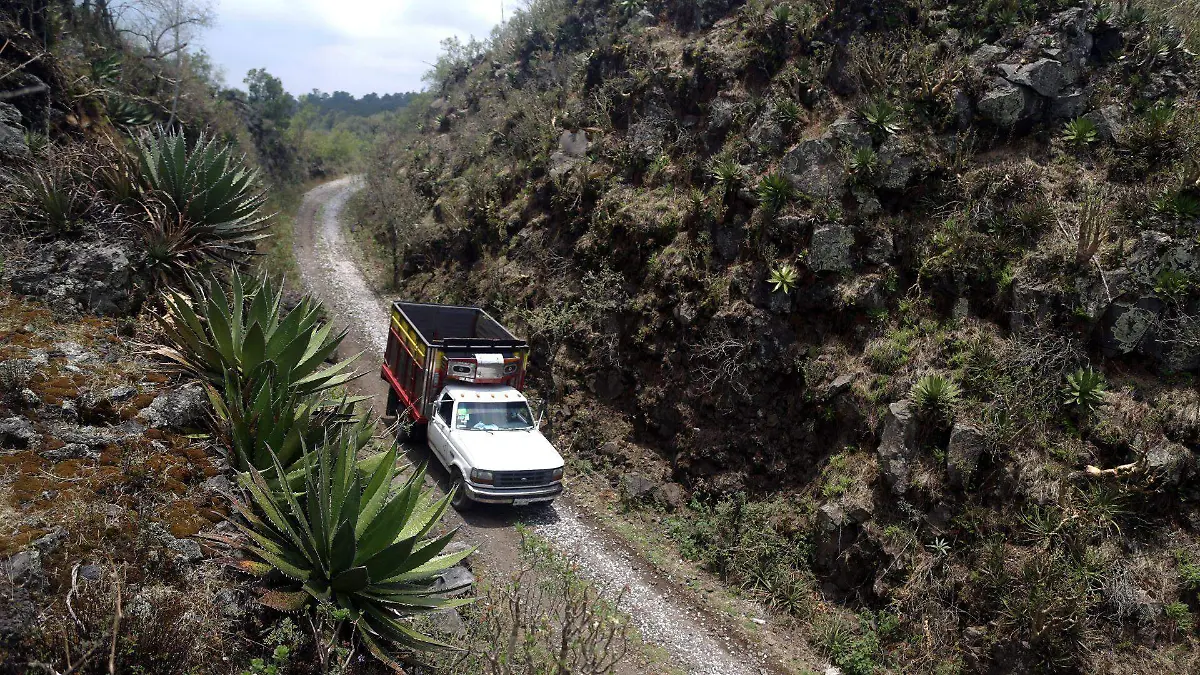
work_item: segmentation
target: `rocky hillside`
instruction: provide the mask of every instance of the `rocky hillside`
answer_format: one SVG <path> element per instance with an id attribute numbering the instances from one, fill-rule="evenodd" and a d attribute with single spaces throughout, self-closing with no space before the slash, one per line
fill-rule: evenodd
<path id="1" fill-rule="evenodd" d="M 1194 671 L 1200 560 L 1195 462 L 1200 434 L 1200 197 L 1198 67 L 1185 36 L 1163 14 L 1136 3 L 1083 5 L 1057 0 L 982 3 L 863 1 L 541 2 L 516 15 L 486 44 L 446 54 L 435 72 L 443 79 L 417 133 L 402 132 L 378 152 L 359 211 L 395 263 L 396 292 L 409 298 L 482 304 L 534 339 L 541 392 L 553 401 L 554 432 L 579 471 L 599 470 L 647 509 L 670 508 L 680 550 L 791 618 L 846 672 Z"/>

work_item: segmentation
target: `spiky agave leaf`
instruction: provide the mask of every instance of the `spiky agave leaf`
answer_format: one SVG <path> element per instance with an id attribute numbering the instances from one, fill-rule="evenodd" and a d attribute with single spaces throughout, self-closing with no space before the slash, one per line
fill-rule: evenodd
<path id="1" fill-rule="evenodd" d="M 246 538 L 243 550 L 293 580 L 292 586 L 278 590 L 270 599 L 295 603 L 299 592 L 318 601 L 346 609 L 362 643 L 385 663 L 395 663 L 391 650 L 393 644 L 412 649 L 448 648 L 446 644 L 413 630 L 405 620 L 409 616 L 464 605 L 470 600 L 453 600 L 434 590 L 435 578 L 470 554 L 474 548 L 452 554 L 442 553 L 457 531 L 438 537 L 428 536 L 448 508 L 451 496 L 431 500 L 423 489 L 424 469 L 419 469 L 393 494 L 388 493 L 395 475 L 396 447 L 392 447 L 368 474 L 361 471 L 356 460 L 358 443 L 353 433 L 344 431 L 326 441 L 326 451 L 304 455 L 304 490 L 298 493 L 286 486 L 272 486 L 264 475 L 252 467 L 240 480 L 253 499 L 249 504 L 233 502 L 240 519 L 235 523 Z M 273 456 L 276 472 L 284 471 Z"/>
<path id="2" fill-rule="evenodd" d="M 258 187 L 258 171 L 247 168 L 245 157 L 235 157 L 230 146 L 202 135 L 190 150 L 184 135 L 160 129 L 156 133 L 143 136 L 138 144 L 139 165 L 144 183 L 171 207 L 172 215 L 192 229 L 197 246 L 208 258 L 235 260 L 254 253 L 256 241 L 270 236 L 267 230 L 270 216 L 262 213 L 267 197 L 265 191 Z"/>
<path id="3" fill-rule="evenodd" d="M 335 333 L 332 324 L 321 322 L 321 304 L 306 295 L 297 306 L 283 314 L 281 310 L 281 293 L 267 277 L 245 279 L 236 269 L 231 270 L 229 294 L 218 277 L 210 276 L 194 285 L 191 297 L 170 289 L 164 299 L 168 311 L 162 322 L 167 338 L 173 346 L 156 350 L 158 354 L 170 359 L 214 385 L 225 386 L 227 371 L 232 371 L 243 384 L 251 382 L 250 374 L 273 369 L 274 380 L 291 393 L 302 396 L 314 395 L 345 384 L 359 376 L 350 368 L 358 358 L 357 354 L 330 367 L 323 367 L 326 359 L 333 354 L 346 336 L 346 331 Z"/>

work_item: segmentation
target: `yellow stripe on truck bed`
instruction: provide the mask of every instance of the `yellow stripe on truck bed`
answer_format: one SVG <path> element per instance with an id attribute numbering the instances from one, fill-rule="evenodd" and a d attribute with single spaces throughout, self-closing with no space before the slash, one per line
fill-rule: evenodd
<path id="1" fill-rule="evenodd" d="M 423 367 L 426 355 L 426 349 L 424 344 L 410 324 L 406 321 L 399 311 L 393 308 L 391 320 L 393 327 L 396 331 L 403 339 L 410 352 L 414 357 L 419 365 Z"/>

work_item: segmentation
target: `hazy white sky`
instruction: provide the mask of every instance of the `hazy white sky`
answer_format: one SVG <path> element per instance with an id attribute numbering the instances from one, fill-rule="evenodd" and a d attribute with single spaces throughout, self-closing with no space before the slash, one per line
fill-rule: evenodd
<path id="1" fill-rule="evenodd" d="M 206 32 L 200 42 L 225 73 L 228 84 L 240 86 L 247 70 L 261 66 L 282 80 L 286 89 L 298 95 L 317 88 L 327 92 L 342 90 L 358 96 L 372 92 L 381 94 L 422 89 L 421 77 L 438 55 L 440 41 L 449 36 L 485 38 L 501 19 L 501 0 L 221 0 L 217 7 L 217 24 Z M 509 12 L 517 0 L 505 0 Z"/>

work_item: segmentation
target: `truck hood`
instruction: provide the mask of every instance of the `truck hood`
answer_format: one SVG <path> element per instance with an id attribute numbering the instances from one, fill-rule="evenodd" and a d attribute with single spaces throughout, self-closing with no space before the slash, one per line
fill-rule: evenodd
<path id="1" fill-rule="evenodd" d="M 455 431 L 455 440 L 471 466 L 481 470 L 494 471 L 517 471 L 553 469 L 564 466 L 564 460 L 545 437 L 537 430 L 478 431 L 473 430 Z"/>

